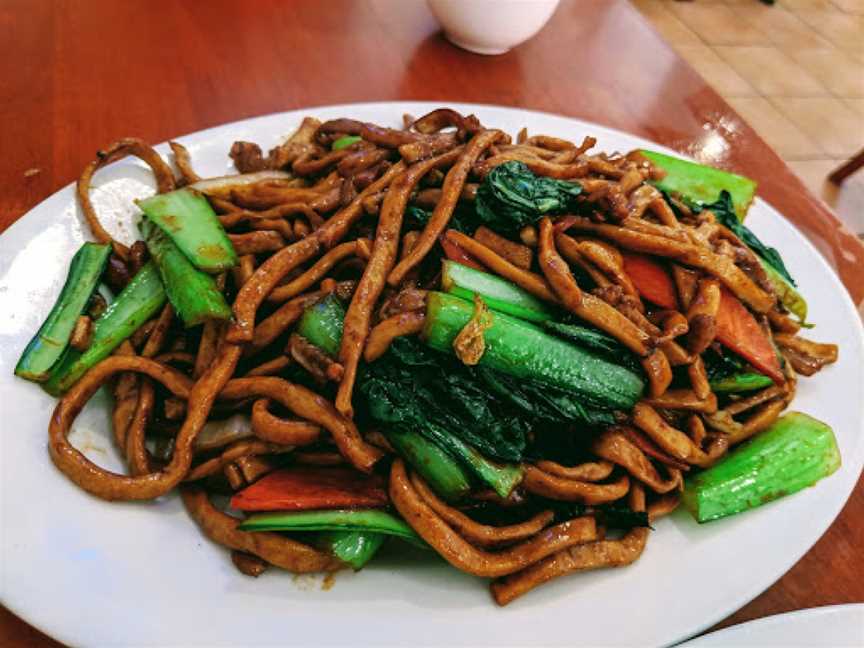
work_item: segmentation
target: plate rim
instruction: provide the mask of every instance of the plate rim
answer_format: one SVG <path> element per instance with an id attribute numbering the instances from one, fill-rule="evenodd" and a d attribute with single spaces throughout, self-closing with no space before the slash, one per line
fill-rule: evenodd
<path id="1" fill-rule="evenodd" d="M 864 621 L 864 603 L 844 603 L 842 604 L 832 604 L 788 611 L 754 619 L 722 628 L 688 640 L 676 645 L 680 648 L 700 648 L 702 640 L 716 641 L 729 639 L 734 639 L 741 631 L 746 632 L 757 628 L 770 627 L 775 625 L 810 617 L 842 615 L 849 613 L 860 613 Z"/>

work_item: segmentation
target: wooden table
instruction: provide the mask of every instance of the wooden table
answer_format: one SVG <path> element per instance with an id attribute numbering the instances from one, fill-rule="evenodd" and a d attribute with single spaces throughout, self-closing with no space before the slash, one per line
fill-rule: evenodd
<path id="1" fill-rule="evenodd" d="M 0 15 L 0 232 L 41 200 L 75 179 L 98 148 L 128 134 L 153 142 L 246 117 L 320 104 L 378 100 L 426 100 L 480 102 L 544 110 L 589 120 L 644 136 L 710 163 L 733 169 L 760 181 L 760 195 L 781 211 L 809 237 L 837 270 L 860 309 L 864 298 L 864 249 L 822 202 L 811 195 L 778 157 L 687 64 L 670 49 L 625 0 L 564 0 L 550 23 L 536 38 L 507 54 L 488 58 L 461 51 L 444 40 L 424 3 L 418 0 L 258 0 L 250 4 L 225 0 L 124 2 L 113 0 L 1 0 Z M 859 553 L 864 544 L 864 487 L 861 481 L 841 514 L 817 545 L 771 588 L 719 625 L 727 625 L 785 611 L 823 605 L 864 601 L 864 566 Z M 0 608 L 0 643 L 6 646 L 58 645 Z"/>

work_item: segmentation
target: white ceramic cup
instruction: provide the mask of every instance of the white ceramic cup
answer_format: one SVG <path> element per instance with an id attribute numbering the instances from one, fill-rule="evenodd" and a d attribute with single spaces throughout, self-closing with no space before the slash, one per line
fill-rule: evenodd
<path id="1" fill-rule="evenodd" d="M 536 34 L 548 22 L 560 0 L 427 0 L 430 9 L 443 28 L 448 39 L 458 46 L 473 52 L 486 55 L 501 54 L 524 42 Z"/>

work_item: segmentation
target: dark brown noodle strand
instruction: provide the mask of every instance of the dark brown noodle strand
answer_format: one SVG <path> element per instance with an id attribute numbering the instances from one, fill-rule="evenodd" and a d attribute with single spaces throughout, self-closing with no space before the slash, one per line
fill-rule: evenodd
<path id="1" fill-rule="evenodd" d="M 257 351 L 267 347 L 301 317 L 307 307 L 321 299 L 325 293 L 321 291 L 309 292 L 288 301 L 267 318 L 262 321 L 255 327 L 252 341 L 247 350 L 251 352 Z"/>
<path id="2" fill-rule="evenodd" d="M 533 252 L 529 247 L 520 243 L 516 243 L 504 237 L 499 235 L 492 230 L 484 226 L 479 226 L 475 232 L 473 238 L 480 243 L 488 247 L 506 259 L 514 265 L 525 270 L 529 270 L 533 261 Z"/>
<path id="3" fill-rule="evenodd" d="M 437 497 L 432 490 L 420 476 L 415 473 L 411 475 L 411 484 L 425 503 L 459 534 L 472 544 L 479 547 L 492 548 L 528 539 L 541 531 L 554 520 L 554 513 L 550 510 L 542 511 L 534 515 L 526 521 L 516 524 L 504 526 L 492 526 L 478 523 L 460 511 L 450 506 Z"/>
<path id="4" fill-rule="evenodd" d="M 514 265 L 486 246 L 466 235 L 454 230 L 447 230 L 446 237 L 479 261 L 491 271 L 509 280 L 538 297 L 552 303 L 558 303 L 558 299 L 543 277 Z"/>
<path id="5" fill-rule="evenodd" d="M 131 476 L 140 475 L 150 472 L 150 457 L 145 445 L 146 428 L 150 421 L 155 400 L 155 392 L 151 381 L 144 377 L 139 377 L 133 373 L 121 375 L 119 383 L 130 378 L 138 390 L 125 395 L 132 398 L 133 393 L 137 395 L 134 412 L 125 429 L 125 438 L 121 447 L 125 453 Z M 167 302 L 157 319 L 153 322 L 153 326 L 141 353 L 143 358 L 152 358 L 161 351 L 165 343 L 174 315 L 173 307 Z M 116 402 L 116 408 L 128 407 L 120 397 Z"/>
<path id="6" fill-rule="evenodd" d="M 469 172 L 477 159 L 486 149 L 503 136 L 502 131 L 488 130 L 479 133 L 473 137 L 465 147 L 459 158 L 447 174 L 442 189 L 442 196 L 432 213 L 419 238 L 407 256 L 390 271 L 387 281 L 391 286 L 398 286 L 408 272 L 422 261 L 435 244 L 438 238 L 445 230 L 458 201 Z"/>
<path id="7" fill-rule="evenodd" d="M 651 340 L 650 336 L 640 329 L 614 308 L 601 300 L 584 292 L 576 313 L 580 317 L 614 337 L 640 356 L 648 355 L 647 345 Z M 493 251 L 467 236 L 455 230 L 449 230 L 446 236 L 472 256 L 476 258 L 493 272 L 511 281 L 540 298 L 553 303 L 560 302 L 543 277 L 518 268 Z"/>
<path id="8" fill-rule="evenodd" d="M 212 363 L 215 357 L 223 327 L 222 323 L 216 320 L 207 320 L 202 327 L 202 332 L 193 370 L 193 377 L 197 379 L 202 376 Z"/>
<path id="9" fill-rule="evenodd" d="M 130 475 L 135 476 L 146 475 L 152 471 L 150 459 L 145 443 L 146 426 L 150 420 L 155 402 L 155 390 L 151 380 L 143 377 L 140 382 L 139 394 L 134 415 L 127 431 L 126 440 L 126 459 Z"/>
<path id="10" fill-rule="evenodd" d="M 613 463 L 606 461 L 595 461 L 587 462 L 570 467 L 562 465 L 556 462 L 547 460 L 535 461 L 535 466 L 546 473 L 567 479 L 580 481 L 593 482 L 601 481 L 609 477 L 614 467 Z"/>
<path id="11" fill-rule="evenodd" d="M 366 443 L 351 420 L 344 417 L 325 398 L 306 388 L 276 377 L 256 377 L 252 378 L 236 378 L 229 381 L 219 395 L 222 399 L 237 400 L 253 396 L 266 397 L 278 402 L 299 417 L 321 426 L 329 431 L 341 454 L 359 470 L 369 472 L 382 455 L 380 451 Z"/>
<path id="12" fill-rule="evenodd" d="M 316 236 L 320 241 L 325 249 L 330 249 L 345 237 L 350 229 L 363 216 L 363 201 L 368 197 L 376 194 L 388 188 L 391 182 L 406 169 L 406 165 L 400 161 L 389 168 L 383 175 L 360 192 L 352 202 L 333 216 L 316 232 Z"/>
<path id="13" fill-rule="evenodd" d="M 256 439 L 242 439 L 231 444 L 222 451 L 220 455 L 207 460 L 191 469 L 184 478 L 183 482 L 194 482 L 219 473 L 236 460 L 243 457 L 290 452 L 293 448 Z"/>
<path id="14" fill-rule="evenodd" d="M 251 423 L 254 435 L 263 440 L 284 445 L 302 446 L 314 443 L 319 439 L 321 430 L 319 426 L 301 420 L 287 420 L 276 416 L 269 412 L 268 407 L 271 402 L 267 399 L 258 399 L 253 405 L 251 417 Z"/>
<path id="15" fill-rule="evenodd" d="M 181 490 L 184 505 L 192 518 L 206 536 L 218 544 L 255 555 L 269 563 L 295 573 L 331 572 L 342 568 L 343 564 L 332 556 L 280 534 L 267 532 L 245 532 L 238 530 L 239 520 L 219 511 L 211 504 L 205 491 L 198 486 L 186 485 Z"/>
<path id="16" fill-rule="evenodd" d="M 668 358 L 662 349 L 655 349 L 649 355 L 642 359 L 642 365 L 649 382 L 649 392 L 652 397 L 660 396 L 667 390 L 673 379 L 673 373 Z"/>
<path id="17" fill-rule="evenodd" d="M 642 555 L 650 529 L 643 527 L 632 528 L 621 540 L 606 540 L 575 546 L 555 554 L 511 576 L 500 579 L 491 585 L 491 591 L 496 603 L 503 606 L 538 586 L 555 578 L 571 573 L 606 567 L 619 567 L 631 564 Z M 637 501 L 631 504 L 633 510 L 646 511 L 644 493 L 640 486 L 634 486 L 632 499 Z"/>
<path id="18" fill-rule="evenodd" d="M 631 476 L 645 484 L 654 491 L 658 493 L 665 493 L 677 488 L 680 483 L 681 475 L 680 471 L 669 469 L 670 475 L 669 479 L 664 480 L 646 455 L 622 433 L 616 429 L 612 428 L 601 433 L 599 437 L 592 442 L 591 449 L 597 455 L 625 469 Z"/>
<path id="19" fill-rule="evenodd" d="M 584 481 L 579 481 L 550 474 L 527 463 L 523 468 L 524 472 L 523 487 L 530 493 L 551 499 L 563 501 L 572 501 L 584 504 L 599 504 L 611 502 L 620 499 L 626 495 L 631 485 L 627 476 L 623 475 L 614 482 L 607 484 L 601 484 Z"/>
<path id="20" fill-rule="evenodd" d="M 364 352 L 364 360 L 368 363 L 374 362 L 387 351 L 392 341 L 397 337 L 417 334 L 422 330 L 425 320 L 425 314 L 421 311 L 400 313 L 382 321 L 370 330 Z"/>
<path id="21" fill-rule="evenodd" d="M 330 272 L 337 263 L 348 257 L 357 255 L 363 258 L 363 254 L 368 248 L 359 240 L 339 244 L 328 251 L 310 268 L 301 275 L 288 283 L 277 287 L 269 294 L 268 301 L 282 302 L 302 293 L 312 287 Z M 372 243 L 367 240 L 362 239 L 367 245 Z"/>
<path id="22" fill-rule="evenodd" d="M 596 539 L 596 524 L 592 517 L 577 518 L 545 529 L 529 540 L 495 553 L 488 552 L 475 548 L 451 528 L 420 496 L 411 483 L 401 459 L 396 459 L 391 467 L 389 489 L 392 502 L 407 523 L 449 563 L 458 569 L 477 576 L 490 577 L 502 576 L 519 570 L 561 549 Z"/>
<path id="23" fill-rule="evenodd" d="M 386 277 L 396 259 L 404 211 L 411 193 L 421 178 L 431 170 L 453 163 L 462 152 L 459 148 L 414 165 L 394 180 L 387 193 L 381 210 L 371 255 L 348 309 L 344 322 L 343 335 L 339 353 L 339 359 L 345 371 L 336 396 L 336 408 L 343 414 L 349 417 L 353 416 L 352 395 L 358 365 L 369 330 L 372 312 L 384 288 Z"/>
<path id="24" fill-rule="evenodd" d="M 138 138 L 124 138 L 110 145 L 107 149 L 98 151 L 97 158 L 86 165 L 76 185 L 77 198 L 94 238 L 101 243 L 112 244 L 115 252 L 125 260 L 128 260 L 128 248 L 123 244 L 116 241 L 102 226 L 89 195 L 92 179 L 96 171 L 106 165 L 130 155 L 137 157 L 146 163 L 153 171 L 157 184 L 157 192 L 163 193 L 173 190 L 176 186 L 172 170 L 155 150 Z"/>
<path id="25" fill-rule="evenodd" d="M 268 295 L 291 270 L 315 256 L 321 247 L 317 237 L 307 237 L 281 250 L 265 261 L 239 290 L 232 308 L 236 321 L 228 328 L 227 339 L 231 343 L 252 342 L 254 330 L 255 314 Z"/>
<path id="26" fill-rule="evenodd" d="M 174 156 L 175 163 L 185 183 L 190 184 L 197 182 L 202 179 L 193 169 L 189 152 L 184 146 L 172 140 L 169 145 Z"/>
<path id="27" fill-rule="evenodd" d="M 554 239 L 552 221 L 547 217 L 543 217 L 539 222 L 538 254 L 540 269 L 565 307 L 572 312 L 578 311 L 582 298 L 582 292 L 579 288 L 567 264 L 557 251 Z"/>

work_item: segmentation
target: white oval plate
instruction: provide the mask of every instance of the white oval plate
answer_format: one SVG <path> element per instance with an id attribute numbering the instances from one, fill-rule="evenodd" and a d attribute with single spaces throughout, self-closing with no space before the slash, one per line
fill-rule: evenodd
<path id="1" fill-rule="evenodd" d="M 782 252 L 809 301 L 817 338 L 840 344 L 840 360 L 811 380 L 803 379 L 794 406 L 829 423 L 836 432 L 845 465 L 815 488 L 744 514 L 700 527 L 683 513 L 660 521 L 641 560 L 631 567 L 562 578 L 500 610 L 491 600 L 486 582 L 460 573 L 427 556 L 389 554 L 358 574 L 340 573 L 333 588 L 325 591 L 317 577 L 296 578 L 274 569 L 255 580 L 241 575 L 231 566 L 227 552 L 203 538 L 174 495 L 152 504 L 104 503 L 77 489 L 51 465 L 46 449 L 47 422 L 55 402 L 36 386 L 13 377 L 13 367 L 21 351 L 50 308 L 64 278 L 71 254 L 87 236 L 70 185 L 40 204 L 0 236 L 0 458 L 1 600 L 14 612 L 60 640 L 77 645 L 398 645 L 663 645 L 692 636 L 748 602 L 790 568 L 825 531 L 846 501 L 862 467 L 862 403 L 864 399 L 864 345 L 859 317 L 839 280 L 810 243 L 764 201 L 754 204 L 747 224 Z M 379 103 L 317 108 L 236 122 L 179 139 L 190 148 L 195 167 L 205 176 L 232 172 L 227 152 L 235 139 L 259 142 L 265 150 L 294 129 L 305 114 L 326 118 L 346 116 L 397 126 L 404 112 L 419 115 L 438 105 L 425 103 Z M 577 120 L 522 110 L 455 104 L 456 110 L 476 112 L 483 122 L 516 133 L 519 128 L 578 140 L 587 133 L 598 137 L 600 150 L 665 149 L 633 136 Z M 99 172 L 93 199 L 107 222 L 132 215 L 132 198 L 153 191 L 148 170 L 130 158 Z M 73 439 L 94 460 L 118 470 L 108 430 L 107 398 L 102 395 L 89 404 L 74 426 Z"/>
<path id="2" fill-rule="evenodd" d="M 780 648 L 851 648 L 864 646 L 864 604 L 849 604 L 806 609 L 772 616 L 729 627 L 697 638 L 682 644 L 679 648 L 727 648 L 731 646 L 739 647 Z"/>

